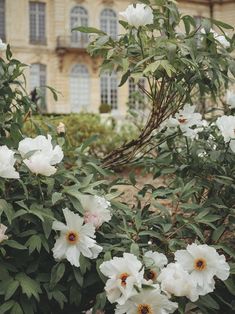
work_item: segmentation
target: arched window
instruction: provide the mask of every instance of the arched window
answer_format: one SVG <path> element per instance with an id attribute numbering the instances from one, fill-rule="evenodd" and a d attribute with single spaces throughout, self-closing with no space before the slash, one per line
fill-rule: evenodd
<path id="1" fill-rule="evenodd" d="M 118 82 L 117 75 L 114 71 L 112 74 L 107 73 L 109 72 L 104 72 L 103 74 L 102 72 L 100 79 L 101 99 L 101 104 L 107 104 L 111 106 L 111 108 L 115 110 L 118 109 L 118 100 L 117 96 L 118 90 Z"/>
<path id="2" fill-rule="evenodd" d="M 72 31 L 73 28 L 80 26 L 88 26 L 88 13 L 86 9 L 84 7 L 80 6 L 76 6 L 71 10 L 70 17 L 70 25 L 72 33 L 71 37 L 71 41 L 72 45 L 76 46 L 80 48 L 86 47 L 86 46 L 88 42 L 88 34 L 82 33 L 78 31 Z"/>
<path id="3" fill-rule="evenodd" d="M 100 19 L 100 27 L 102 31 L 103 31 L 113 38 L 117 38 L 117 34 L 118 32 L 117 30 L 118 26 L 118 22 L 116 13 L 112 9 L 106 8 L 101 12 Z"/>
<path id="4" fill-rule="evenodd" d="M 30 70 L 30 88 L 31 98 L 34 102 L 38 104 L 40 110 L 45 111 L 46 109 L 46 82 L 46 65 L 38 63 L 36 63 L 31 65 Z"/>
<path id="5" fill-rule="evenodd" d="M 89 106 L 90 102 L 90 78 L 88 70 L 86 66 L 82 64 L 76 64 L 72 69 L 70 75 L 70 87 L 71 107 L 71 111 L 74 112 L 78 112 L 84 109 L 86 110 Z"/>
<path id="6" fill-rule="evenodd" d="M 129 107 L 133 109 L 141 110 L 142 109 L 143 111 L 145 104 L 145 95 L 142 90 L 141 88 L 145 88 L 145 79 L 143 78 L 141 78 L 137 84 L 132 77 L 128 80 L 129 90 Z"/>

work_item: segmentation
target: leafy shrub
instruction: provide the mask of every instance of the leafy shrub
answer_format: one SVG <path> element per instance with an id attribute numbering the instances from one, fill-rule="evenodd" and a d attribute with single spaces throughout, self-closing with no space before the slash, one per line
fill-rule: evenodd
<path id="1" fill-rule="evenodd" d="M 39 133 L 44 135 L 48 133 L 57 134 L 57 126 L 62 122 L 65 126 L 65 137 L 69 156 L 72 157 L 74 150 L 78 147 L 85 141 L 92 137 L 94 140 L 89 147 L 89 150 L 93 155 L 102 157 L 113 150 L 115 148 L 119 147 L 123 142 L 128 141 L 135 137 L 137 133 L 137 131 L 133 124 L 126 122 L 118 126 L 113 117 L 107 118 L 103 121 L 101 115 L 90 113 L 78 113 L 80 114 L 57 115 L 52 115 L 34 116 L 27 121 L 24 125 L 24 133 L 29 136 L 34 136 Z"/>
<path id="2" fill-rule="evenodd" d="M 131 171 L 128 181 L 102 168 L 100 160 L 87 153 L 89 139 L 76 148 L 72 156 L 77 161 L 67 168 L 62 160 L 66 142 L 63 137 L 56 134 L 55 127 L 48 126 L 53 136 L 44 136 L 44 126 L 35 128 L 35 138 L 26 138 L 21 130 L 33 106 L 20 83 L 22 65 L 12 58 L 8 47 L 6 61 L 0 58 L 0 109 L 4 117 L 1 123 L 0 170 L 0 313 L 20 314 L 25 313 L 83 313 L 87 311 L 94 313 L 98 310 L 103 310 L 107 313 L 180 313 L 234 313 L 234 254 L 233 250 L 235 159 L 235 119 L 234 115 L 224 116 L 209 125 L 203 121 L 201 115 L 194 112 L 195 107 L 187 105 L 177 113 L 174 109 L 152 136 L 152 142 L 147 144 L 145 152 L 135 162 L 135 166 L 141 166 L 148 173 L 153 174 L 153 183 L 139 187 L 135 175 Z M 131 185 L 135 191 L 132 206 L 120 201 L 118 185 Z M 155 1 L 166 6 L 166 22 L 174 10 L 169 13 L 171 1 Z M 154 180 L 166 175 L 170 176 L 165 184 L 161 185 Z M 9 73 L 9 67 L 12 63 L 17 64 L 15 71 Z M 145 21 L 145 7 L 141 5 L 140 12 Z M 148 7 L 147 16 L 151 17 L 152 8 Z M 17 84 L 18 90 L 13 89 L 12 84 Z M 16 132 L 11 131 L 14 124 Z"/>

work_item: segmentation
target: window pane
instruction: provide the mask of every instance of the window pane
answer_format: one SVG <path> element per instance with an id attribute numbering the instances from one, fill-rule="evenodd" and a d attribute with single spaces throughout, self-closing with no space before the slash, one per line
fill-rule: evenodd
<path id="1" fill-rule="evenodd" d="M 46 109 L 46 87 L 45 89 L 46 81 L 46 65 L 40 64 L 32 64 L 30 68 L 30 89 L 31 95 L 34 101 L 39 105 L 39 109 L 43 111 L 47 110 Z"/>
<path id="2" fill-rule="evenodd" d="M 71 107 L 71 111 L 74 112 L 78 112 L 85 109 L 86 110 L 88 109 L 90 102 L 90 78 L 88 70 L 86 66 L 81 64 L 76 64 L 73 68 L 70 74 L 70 85 Z"/>
<path id="3" fill-rule="evenodd" d="M 101 30 L 105 32 L 114 39 L 117 38 L 117 29 L 118 25 L 117 16 L 115 12 L 111 9 L 105 9 L 101 12 L 100 21 L 100 26 Z"/>
<path id="4" fill-rule="evenodd" d="M 3 40 L 5 40 L 5 0 L 0 0 L 0 38 Z"/>
<path id="5" fill-rule="evenodd" d="M 29 4 L 30 12 L 29 16 L 30 20 L 30 42 L 35 43 L 45 44 L 46 40 L 46 12 L 45 14 L 46 9 L 46 5 L 45 3 L 35 2 L 30 2 Z"/>
<path id="6" fill-rule="evenodd" d="M 106 104 L 110 105 L 112 109 L 118 109 L 118 82 L 116 73 L 113 72 L 111 75 L 109 73 L 105 72 L 106 73 L 102 73 L 100 79 L 101 99 L 101 104 Z"/>
<path id="7" fill-rule="evenodd" d="M 73 45 L 81 48 L 86 46 L 88 42 L 88 34 L 83 33 L 76 31 L 72 31 L 73 28 L 80 26 L 88 26 L 88 13 L 86 9 L 80 6 L 76 6 L 71 10 L 70 21 L 71 30 L 72 34 L 71 37 L 71 41 Z"/>

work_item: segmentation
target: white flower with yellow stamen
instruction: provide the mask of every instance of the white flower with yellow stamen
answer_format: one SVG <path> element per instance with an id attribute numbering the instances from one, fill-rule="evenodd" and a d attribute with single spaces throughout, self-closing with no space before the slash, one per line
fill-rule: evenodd
<path id="1" fill-rule="evenodd" d="M 204 295 L 213 291 L 215 282 L 214 281 L 214 276 L 215 276 L 224 281 L 229 277 L 229 271 L 230 267 L 226 261 L 224 255 L 219 255 L 215 249 L 205 244 L 202 245 L 192 244 L 188 245 L 186 250 L 179 250 L 175 252 L 175 258 L 178 263 L 182 265 L 183 269 L 187 271 L 190 275 L 197 288 L 200 295 Z"/>
<path id="2" fill-rule="evenodd" d="M 158 285 L 154 285 L 154 289 L 144 289 L 138 294 L 128 299 L 124 305 L 118 305 L 115 310 L 115 314 L 163 314 L 174 313 L 178 306 L 176 302 L 171 302 L 166 296 L 162 294 Z"/>
<path id="3" fill-rule="evenodd" d="M 151 251 L 148 251 L 144 253 L 144 263 L 147 269 L 145 272 L 145 279 L 147 280 L 151 280 L 154 282 L 156 281 L 159 274 L 162 268 L 166 265 L 168 261 L 165 255 L 162 253 L 155 252 Z"/>
<path id="4" fill-rule="evenodd" d="M 19 178 L 19 174 L 14 167 L 16 160 L 14 156 L 14 152 L 11 150 L 5 145 L 4 146 L 0 146 L 0 177 L 4 178 L 17 179 Z"/>
<path id="5" fill-rule="evenodd" d="M 67 259 L 71 265 L 78 267 L 80 266 L 79 259 L 81 254 L 89 259 L 93 259 L 97 257 L 102 250 L 102 247 L 98 246 L 94 240 L 95 236 L 95 227 L 91 224 L 84 224 L 84 219 L 78 215 L 67 209 L 63 209 L 63 213 L 65 218 L 66 224 L 58 221 L 53 222 L 52 228 L 61 232 L 59 238 L 57 239 L 53 249 L 53 254 L 54 258 L 59 260 L 63 259 Z"/>
<path id="6" fill-rule="evenodd" d="M 108 300 L 112 303 L 116 302 L 120 304 L 124 304 L 128 298 L 138 293 L 136 288 L 141 288 L 143 280 L 144 269 L 142 269 L 142 264 L 135 255 L 128 253 L 124 253 L 123 257 L 114 257 L 112 260 L 103 262 L 100 266 L 100 270 L 105 276 L 109 278 L 106 283 L 105 289 L 106 291 Z"/>

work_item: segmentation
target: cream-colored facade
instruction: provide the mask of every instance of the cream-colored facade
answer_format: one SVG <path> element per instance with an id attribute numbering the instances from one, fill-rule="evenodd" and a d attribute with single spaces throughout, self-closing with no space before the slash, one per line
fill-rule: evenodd
<path id="1" fill-rule="evenodd" d="M 71 98 L 73 93 L 76 93 L 76 84 L 71 84 L 71 73 L 74 67 L 78 64 L 86 66 L 89 85 L 89 89 L 85 91 L 89 98 L 89 103 L 85 109 L 86 111 L 98 112 L 101 101 L 101 91 L 98 61 L 89 56 L 85 49 L 74 47 L 70 44 L 71 28 L 71 13 L 74 7 L 84 7 L 88 15 L 88 24 L 93 27 L 100 28 L 100 17 L 103 10 L 107 8 L 113 10 L 118 18 L 118 12 L 123 11 L 131 1 L 129 0 L 42 0 L 38 1 L 30 0 L 5 0 L 5 41 L 10 44 L 16 58 L 29 65 L 36 64 L 41 64 L 46 66 L 46 84 L 53 87 L 60 92 L 58 102 L 54 101 L 51 93 L 47 91 L 47 112 L 68 113 L 72 110 Z M 182 13 L 186 13 L 195 16 L 203 16 L 208 17 L 213 15 L 214 18 L 222 20 L 235 26 L 235 1 L 215 1 L 214 7 L 208 5 L 208 1 L 179 1 L 179 6 Z M 45 3 L 45 27 L 46 41 L 42 44 L 30 42 L 30 16 L 29 4 L 34 2 Z M 119 115 L 125 114 L 129 91 L 127 83 L 123 87 L 119 88 L 117 96 L 118 108 L 114 111 Z M 30 82 L 30 66 L 27 70 L 26 75 Z M 78 87 L 77 91 L 81 92 L 84 89 Z M 30 92 L 30 85 L 28 89 Z"/>

